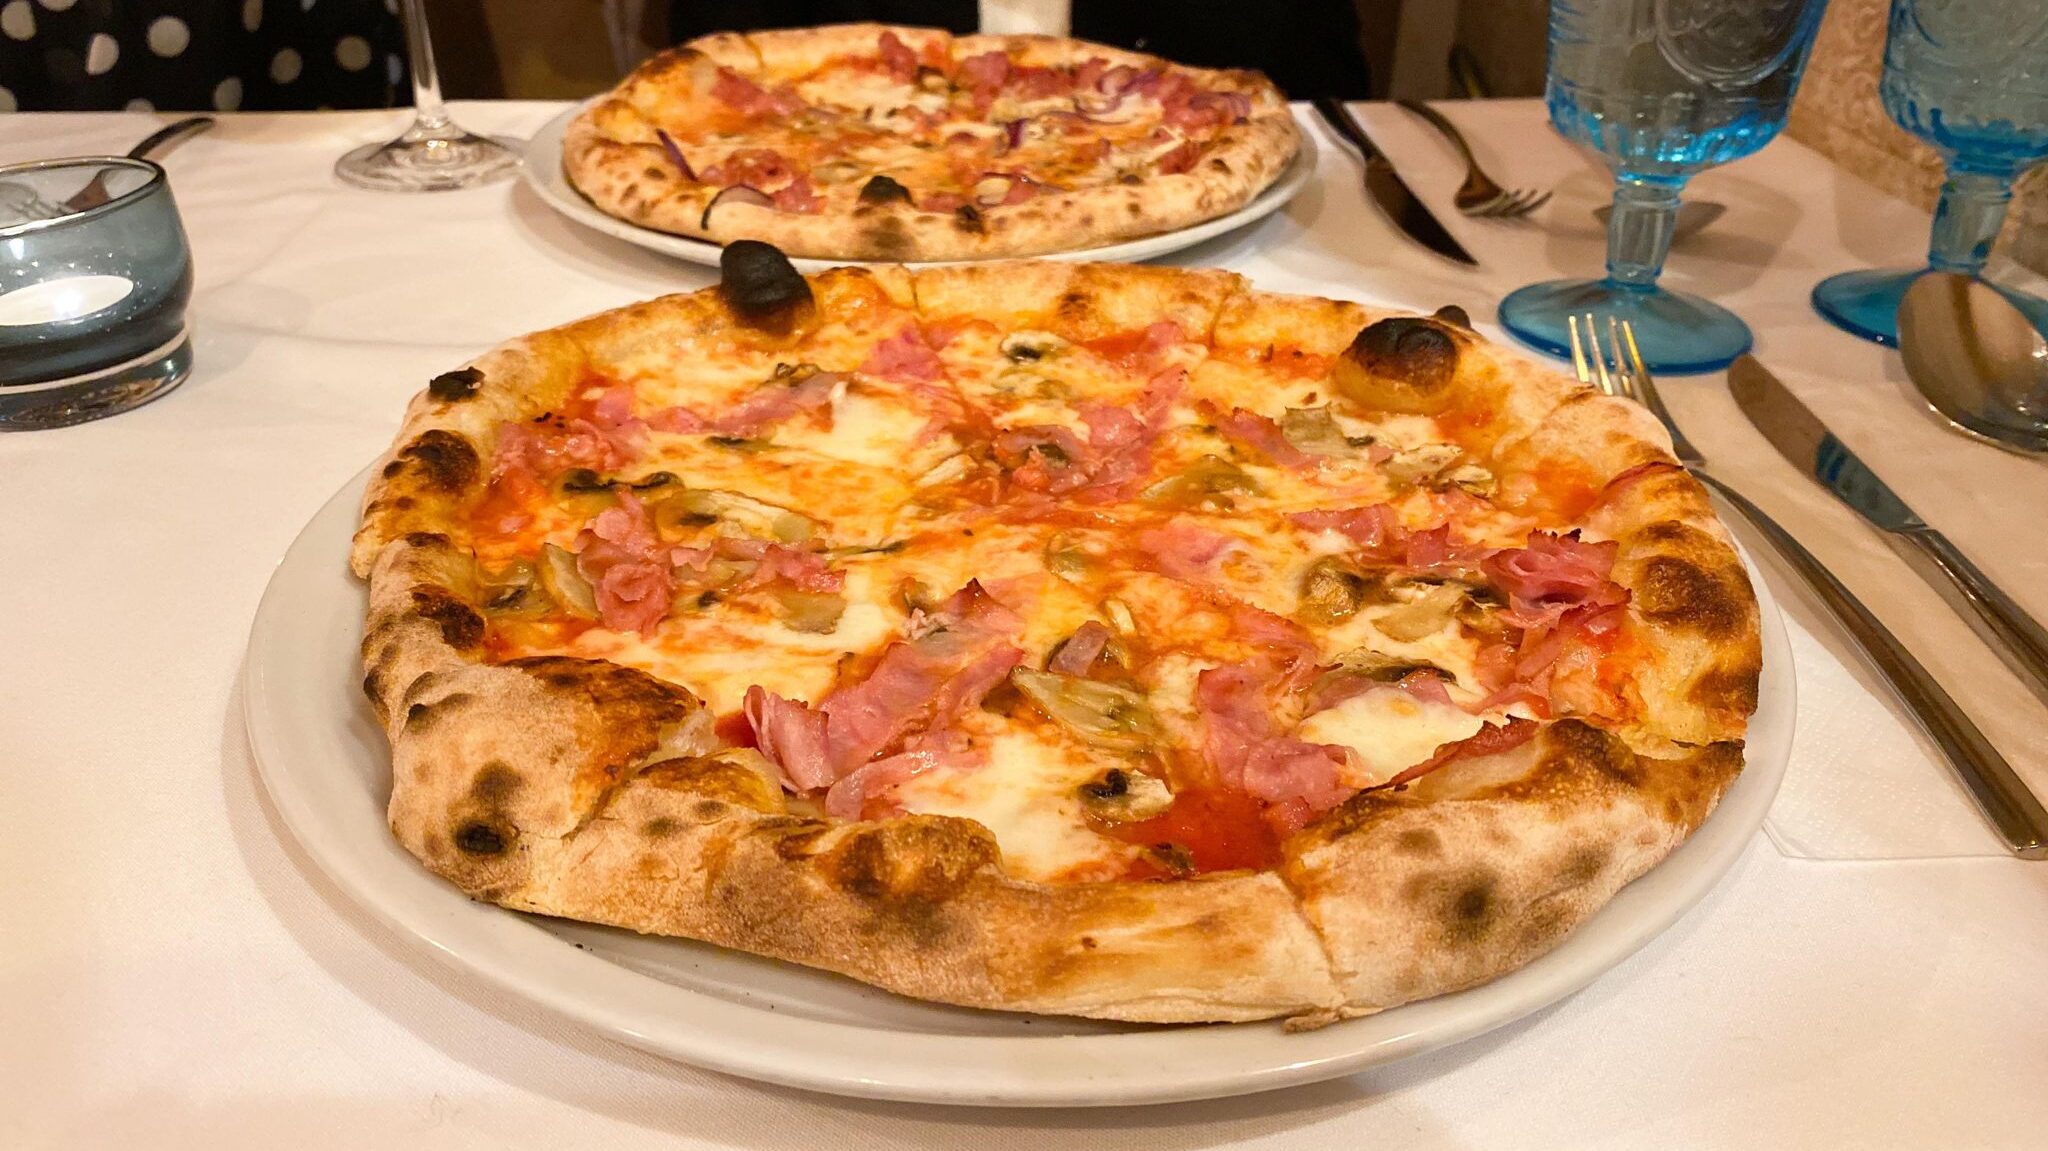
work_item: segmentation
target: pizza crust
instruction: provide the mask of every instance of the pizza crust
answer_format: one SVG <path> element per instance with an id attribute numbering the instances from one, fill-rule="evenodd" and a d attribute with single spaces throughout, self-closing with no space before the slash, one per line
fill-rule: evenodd
<path id="1" fill-rule="evenodd" d="M 914 272 L 845 270 L 810 279 L 817 298 L 872 291 L 936 315 L 965 313 L 980 296 L 998 313 L 1094 332 L 1170 313 L 1227 346 L 1249 347 L 1289 332 L 1308 350 L 1336 357 L 1376 323 L 1442 327 L 1419 341 L 1442 377 L 1427 394 L 1485 406 L 1499 425 L 1480 435 L 1496 468 L 1581 466 L 1614 485 L 1586 515 L 1587 529 L 1621 544 L 1614 577 L 1633 593 L 1627 628 L 1648 652 L 1641 723 L 1612 731 L 1567 718 L 1512 752 L 1457 761 L 1401 791 L 1363 791 L 1286 842 L 1279 871 L 1220 873 L 1177 882 L 1042 884 L 1008 875 L 993 834 L 973 821 L 925 814 L 840 824 L 793 814 L 779 787 L 743 754 L 720 753 L 704 706 L 686 690 L 615 663 L 552 657 L 487 663 L 474 567 L 451 512 L 483 489 L 495 425 L 558 402 L 583 370 L 647 340 L 755 339 L 711 290 L 646 303 L 517 340 L 436 381 L 409 408 L 404 429 L 370 485 L 351 563 L 370 582 L 364 685 L 393 746 L 392 832 L 409 851 L 471 896 L 518 909 L 704 941 L 840 973 L 909 996 L 960 1005 L 1162 1023 L 1289 1018 L 1309 1027 L 1486 982 L 1545 952 L 1695 830 L 1742 767 L 1741 738 L 1760 668 L 1756 604 L 1742 567 L 1697 483 L 1674 466 L 1662 436 L 1629 408 L 1437 320 L 1249 292 L 1237 276 L 1166 269 L 1028 264 Z"/>
<path id="2" fill-rule="evenodd" d="M 987 259 L 1077 251 L 1176 230 L 1235 212 L 1278 178 L 1299 148 L 1299 133 L 1282 95 L 1258 72 L 1189 68 L 1138 53 L 1054 37 L 978 36 L 951 38 L 929 29 L 860 24 L 713 36 L 655 56 L 568 126 L 563 139 L 563 173 L 600 211 L 646 228 L 725 244 L 740 238 L 765 241 L 796 257 L 910 262 Z M 849 213 L 802 214 L 730 201 L 705 217 L 717 189 L 681 178 L 654 133 L 658 124 L 688 119 L 692 100 L 704 99 L 702 76 L 692 77 L 692 62 L 700 55 L 747 75 L 782 67 L 813 68 L 845 54 L 870 51 L 883 31 L 895 31 L 914 51 L 929 43 L 949 43 L 955 59 L 985 51 L 1016 51 L 1027 64 L 1060 64 L 1095 56 L 1141 68 L 1172 67 L 1213 88 L 1244 93 L 1254 101 L 1250 117 L 1220 133 L 1189 172 L 1153 176 L 1141 183 L 1104 185 L 1042 195 L 1021 204 L 977 209 L 971 213 L 925 211 L 903 202 L 859 204 Z"/>

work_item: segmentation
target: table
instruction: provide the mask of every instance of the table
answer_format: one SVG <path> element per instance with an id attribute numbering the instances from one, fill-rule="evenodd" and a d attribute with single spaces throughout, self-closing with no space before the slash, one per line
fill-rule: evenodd
<path id="1" fill-rule="evenodd" d="M 232 115 L 167 161 L 197 254 L 197 371 L 180 390 L 141 411 L 75 429 L 0 438 L 0 884 L 0 1147 L 720 1147 L 1239 1148 L 1408 1147 L 2021 1147 L 2048 1128 L 2048 867 L 2006 859 L 1938 765 L 1790 583 L 1771 577 L 1790 615 L 1802 700 L 1795 761 L 1766 829 L 1721 886 L 1662 938 L 1570 1000 L 1481 1039 L 1347 1080 L 1254 1098 L 1113 1112 L 961 1111 L 842 1101 L 745 1083 L 651 1058 L 499 997 L 379 929 L 302 858 L 268 811 L 242 735 L 237 681 L 248 624 L 272 566 L 312 511 L 388 442 L 405 399 L 430 377 L 504 337 L 712 278 L 557 219 L 521 185 L 415 198 L 343 190 L 327 173 L 335 155 L 400 128 L 401 113 Z M 1804 303 L 1813 281 L 1842 267 L 1917 259 L 1927 219 L 1787 141 L 1696 181 L 1693 194 L 1729 204 L 1724 220 L 1673 253 L 1670 283 L 1717 297 L 1756 325 L 1760 355 L 1913 503 L 2037 613 L 2048 613 L 2048 470 L 1950 436 L 1909 402 L 1896 357 L 1825 328 Z M 1401 240 L 1362 199 L 1351 158 L 1327 135 L 1320 179 L 1284 214 L 1176 257 L 1246 272 L 1262 287 L 1416 306 L 1462 303 L 1481 321 L 1519 283 L 1599 266 L 1605 174 L 1547 130 L 1534 101 L 1449 106 L 1492 168 L 1558 193 L 1536 222 L 1446 220 L 1486 266 L 1466 272 Z M 1690 435 L 1851 583 L 1971 705 L 2038 790 L 2048 792 L 2048 713 L 1870 532 L 1780 461 L 1735 411 L 1718 376 L 1671 380 L 1668 397 Z M 155 126 L 147 115 L 0 116 L 0 162 L 125 147 Z M 1459 174 L 1450 152 L 1398 108 L 1368 106 L 1367 123 L 1427 199 L 1446 204 Z M 501 102 L 457 107 L 472 128 L 531 132 L 559 106 Z"/>

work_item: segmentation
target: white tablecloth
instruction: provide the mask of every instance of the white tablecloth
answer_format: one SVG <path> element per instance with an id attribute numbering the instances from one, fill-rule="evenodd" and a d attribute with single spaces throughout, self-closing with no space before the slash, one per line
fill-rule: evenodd
<path id="1" fill-rule="evenodd" d="M 387 442 L 405 399 L 429 377 L 502 338 L 712 277 L 559 220 L 521 185 L 418 198 L 343 190 L 328 167 L 345 147 L 395 132 L 398 113 L 233 116 L 168 159 L 198 261 L 197 370 L 179 392 L 137 412 L 81 428 L 0 438 L 0 1147 L 466 1148 L 495 1146 L 804 1148 L 1525 1147 L 2016 1147 L 2039 1142 L 2048 1110 L 2048 867 L 2008 860 L 1923 745 L 1790 586 L 1772 580 L 1792 618 L 1801 701 L 1795 760 L 1766 830 L 1719 889 L 1663 937 L 1567 1002 L 1481 1039 L 1355 1078 L 1255 1098 L 1114 1112 L 1007 1113 L 851 1103 L 735 1081 L 640 1054 L 504 998 L 416 953 L 343 899 L 284 837 L 252 772 L 235 689 L 248 624 L 272 566 L 311 512 Z M 1917 260 L 1927 218 L 1848 179 L 1799 145 L 1781 141 L 1759 156 L 1700 177 L 1691 193 L 1728 204 L 1724 219 L 1673 253 L 1669 282 L 1718 297 L 1756 326 L 1760 354 L 1909 499 L 2036 612 L 2048 615 L 2048 470 L 1950 436 L 1911 401 L 1896 357 L 1824 327 L 1805 304 L 1814 280 L 1844 267 Z M 1485 265 L 1466 272 L 1407 244 L 1362 200 L 1352 159 L 1326 134 L 1322 177 L 1284 214 L 1177 258 L 1247 272 L 1263 287 L 1430 307 L 1455 301 L 1484 322 L 1504 292 L 1531 280 L 1599 268 L 1605 173 L 1548 131 L 1534 102 L 1452 106 L 1495 171 L 1558 193 L 1537 221 L 1447 221 Z M 1946 679 L 2040 790 L 2048 793 L 2048 713 L 1876 538 L 1778 459 L 1735 411 L 1718 377 L 1692 377 L 1666 389 L 1690 435 L 1837 569 Z M 140 115 L 0 116 L 0 162 L 125 147 L 155 125 Z M 1441 205 L 1460 175 L 1448 150 L 1401 110 L 1375 106 L 1367 119 L 1423 195 Z M 513 103 L 458 107 L 473 127 L 530 132 L 557 108 Z"/>

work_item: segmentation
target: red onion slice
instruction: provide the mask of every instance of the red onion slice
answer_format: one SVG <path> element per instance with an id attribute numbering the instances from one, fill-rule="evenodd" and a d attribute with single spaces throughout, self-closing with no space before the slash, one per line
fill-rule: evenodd
<path id="1" fill-rule="evenodd" d="M 772 209 L 775 203 L 771 197 L 757 189 L 742 183 L 723 188 L 707 205 L 700 219 L 700 229 L 708 230 L 712 212 L 722 203 L 744 203 Z"/>
<path id="2" fill-rule="evenodd" d="M 1003 126 L 1005 134 L 1006 146 L 1005 150 L 1014 150 L 1023 144 L 1028 123 L 1027 119 L 1020 118 L 1005 122 Z"/>
<path id="3" fill-rule="evenodd" d="M 679 170 L 684 179 L 696 182 L 698 177 L 678 145 L 671 136 L 661 129 L 655 129 L 660 143 L 668 157 Z"/>

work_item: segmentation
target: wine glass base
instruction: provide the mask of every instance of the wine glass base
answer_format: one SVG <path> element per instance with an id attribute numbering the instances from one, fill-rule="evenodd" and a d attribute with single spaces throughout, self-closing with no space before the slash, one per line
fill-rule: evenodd
<path id="1" fill-rule="evenodd" d="M 1898 346 L 1897 312 L 1906 292 L 1929 268 L 1877 269 L 1841 273 L 1817 283 L 1811 294 L 1812 305 L 1823 318 L 1850 333 L 1890 348 Z M 1976 278 L 2009 300 L 2039 329 L 2048 334 L 2048 301 L 2020 291 Z"/>
<path id="2" fill-rule="evenodd" d="M 336 177 L 352 186 L 381 191 L 418 192 L 451 190 L 488 184 L 510 178 L 517 172 L 522 158 L 518 142 L 509 138 L 479 136 L 454 127 L 441 133 L 423 134 L 416 129 L 390 142 L 363 146 L 344 155 L 335 165 Z"/>
<path id="3" fill-rule="evenodd" d="M 1753 340 L 1749 327 L 1733 313 L 1699 297 L 1657 288 L 1645 289 L 1619 285 L 1607 280 L 1562 280 L 1529 285 L 1510 294 L 1499 306 L 1499 320 L 1510 333 L 1537 349 L 1567 359 L 1572 355 L 1570 316 L 1592 314 L 1598 335 L 1605 340 L 1607 317 L 1628 321 L 1647 368 L 1662 374 L 1694 374 L 1720 370 L 1751 349 Z"/>

